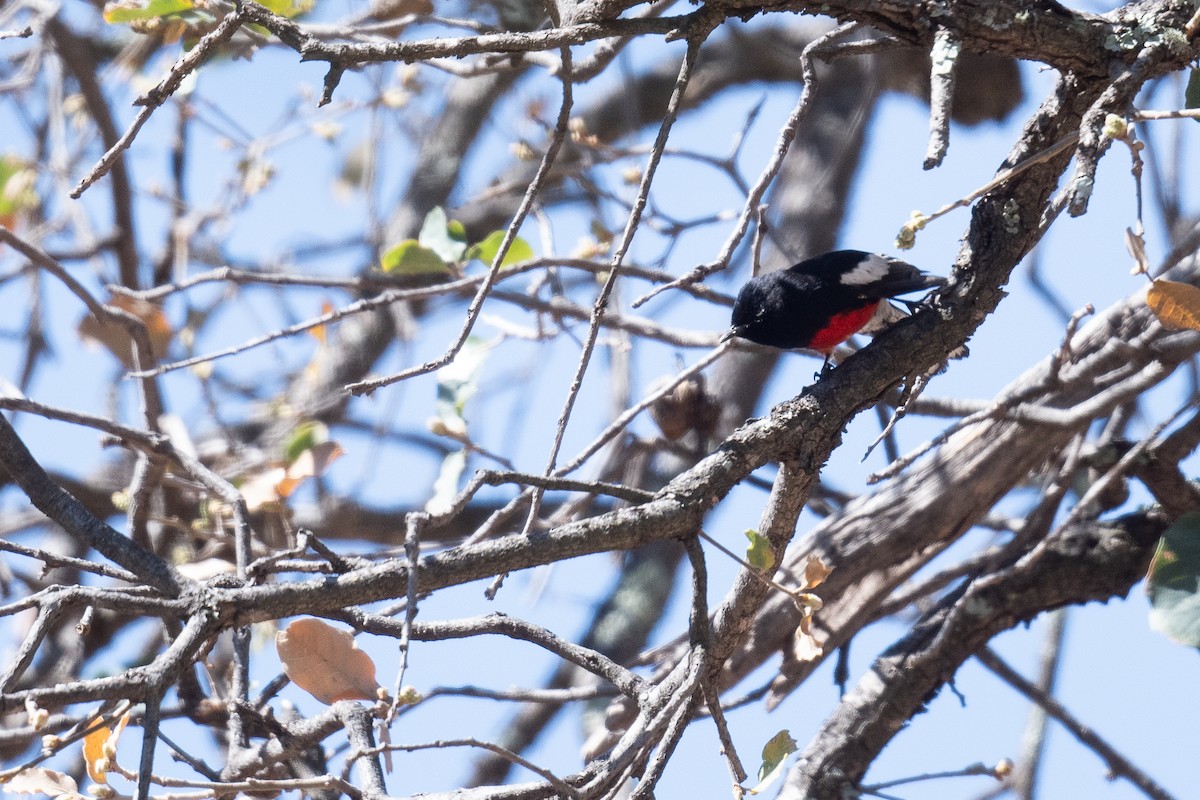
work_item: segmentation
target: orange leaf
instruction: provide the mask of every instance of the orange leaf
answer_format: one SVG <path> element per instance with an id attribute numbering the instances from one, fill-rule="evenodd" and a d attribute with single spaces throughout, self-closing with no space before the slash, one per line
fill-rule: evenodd
<path id="1" fill-rule="evenodd" d="M 379 685 L 375 678 L 375 665 L 369 656 L 358 648 L 351 634 L 317 619 L 303 618 L 294 621 L 276 635 L 277 650 L 285 672 L 291 681 L 327 705 L 343 699 L 375 700 L 378 696 Z"/>
<path id="2" fill-rule="evenodd" d="M 111 297 L 108 304 L 138 318 L 145 326 L 155 357 L 160 358 L 165 354 L 173 334 L 170 324 L 160 306 L 144 300 L 117 294 Z M 115 322 L 102 322 L 89 314 L 80 323 L 78 331 L 81 338 L 99 343 L 115 355 L 128 368 L 133 368 L 132 339 L 124 326 Z"/>
<path id="3" fill-rule="evenodd" d="M 87 772 L 92 781 L 103 784 L 107 782 L 106 774 L 108 766 L 108 758 L 104 751 L 104 747 L 112 733 L 108 728 L 103 726 L 94 730 L 85 736 L 83 743 L 83 753 Z"/>
<path id="4" fill-rule="evenodd" d="M 1154 280 L 1147 293 L 1147 303 L 1163 325 L 1169 328 L 1200 330 L 1200 288 L 1185 283 L 1163 280 Z"/>
<path id="5" fill-rule="evenodd" d="M 282 500 L 278 487 L 288 478 L 284 467 L 271 467 L 262 472 L 251 476 L 240 486 L 240 491 L 246 503 L 248 510 L 253 513 L 267 506 L 275 506 Z"/>
<path id="6" fill-rule="evenodd" d="M 321 442 L 304 451 L 286 468 L 284 476 L 275 484 L 275 489 L 280 499 L 287 499 L 302 482 L 309 478 L 322 475 L 332 462 L 345 453 L 337 442 Z"/>
<path id="7" fill-rule="evenodd" d="M 308 333 L 314 338 L 323 346 L 327 343 L 327 332 L 325 323 L 309 329 Z M 326 300 L 321 304 L 321 316 L 329 314 L 334 310 L 334 306 L 330 301 Z"/>
<path id="8" fill-rule="evenodd" d="M 101 727 L 94 730 L 85 736 L 83 743 L 83 753 L 86 767 L 89 777 L 96 783 L 106 783 L 106 773 L 111 763 L 111 759 L 115 757 L 117 743 L 129 719 L 128 711 L 119 720 L 113 728 Z"/>

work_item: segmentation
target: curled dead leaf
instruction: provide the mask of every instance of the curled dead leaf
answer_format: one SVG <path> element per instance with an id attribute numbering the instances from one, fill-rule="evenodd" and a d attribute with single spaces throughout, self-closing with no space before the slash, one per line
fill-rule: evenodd
<path id="1" fill-rule="evenodd" d="M 833 571 L 832 567 L 827 566 L 818 556 L 809 556 L 805 564 L 804 571 L 804 584 L 801 590 L 810 590 L 822 584 Z"/>
<path id="2" fill-rule="evenodd" d="M 64 773 L 40 767 L 30 767 L 9 778 L 3 785 L 4 792 L 20 794 L 43 794 L 58 800 L 83 800 L 83 796 L 79 793 L 76 781 Z"/>
<path id="3" fill-rule="evenodd" d="M 792 647 L 792 656 L 798 662 L 803 663 L 813 661 L 821 657 L 824 651 L 822 645 L 805 625 L 801 625 L 797 629 L 793 638 Z"/>

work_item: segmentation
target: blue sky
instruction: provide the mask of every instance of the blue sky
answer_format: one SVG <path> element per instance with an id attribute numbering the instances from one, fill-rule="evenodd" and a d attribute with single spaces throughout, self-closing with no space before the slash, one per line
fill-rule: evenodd
<path id="1" fill-rule="evenodd" d="M 252 62 L 214 63 L 201 74 L 200 90 L 213 105 L 197 106 L 196 151 L 205 154 L 190 170 L 190 187 L 198 206 L 220 196 L 243 139 L 273 134 L 281 142 L 267 153 L 278 169 L 273 183 L 221 229 L 224 251 L 234 257 L 284 259 L 298 271 L 339 272 L 361 264 L 362 250 L 293 262 L 291 253 L 317 241 L 337 241 L 359 229 L 370 207 L 361 194 L 338 199 L 330 193 L 340 159 L 364 134 L 365 113 L 342 105 L 362 98 L 373 82 L 394 80 L 388 69 L 347 76 L 331 109 L 315 109 L 323 69 L 280 51 L 258 53 Z M 1181 798 L 1191 786 L 1200 698 L 1190 690 L 1196 655 L 1147 629 L 1145 596 L 1138 586 L 1127 600 L 1072 611 L 1060 687 L 1063 703 Z M 894 235 L 913 209 L 929 212 L 987 182 L 1050 84 L 1050 77 L 1025 64 L 1028 100 L 1009 122 L 955 130 L 946 164 L 933 172 L 922 171 L 928 110 L 909 98 L 888 97 L 877 112 L 841 239 L 843 246 L 895 254 Z M 975 663 L 967 663 L 955 682 L 967 705 L 945 691 L 890 746 L 867 779 L 880 781 L 1016 756 L 1028 706 Z M 1128 154 L 1118 145 L 1102 163 L 1089 215 L 1057 222 L 1040 250 L 1047 279 L 1072 310 L 1090 302 L 1099 309 L 1138 289 L 1143 279 L 1130 276 L 1121 232 L 1135 220 Z M 519 468 L 540 471 L 578 349 L 562 339 L 548 347 L 514 344 L 483 373 L 483 398 L 467 410 L 482 442 L 506 450 L 515 440 Z M 483 599 L 481 583 L 449 590 L 422 605 L 422 619 L 435 619 L 502 611 L 540 622 L 566 637 L 581 632 L 594 602 L 616 575 L 612 556 L 596 556 L 516 575 L 494 603 Z M 1063 324 L 1036 296 L 1019 270 L 1007 300 L 971 342 L 972 356 L 933 382 L 931 394 L 986 399 L 1058 344 Z M 104 413 L 115 361 L 82 347 L 73 333 L 83 309 L 49 279 L 44 292 L 54 356 L 29 393 L 44 402 Z M 499 688 L 541 680 L 553 663 L 530 646 L 490 637 L 483 642 L 416 644 L 408 680 L 419 688 L 470 683 Z M 747 177 L 757 176 L 795 99 L 794 86 L 741 89 L 680 124 L 672 145 L 723 155 L 751 107 L 768 95 L 740 162 Z M 337 431 L 349 453 L 330 474 L 330 487 L 379 503 L 424 503 L 437 468 L 434 459 L 395 452 L 377 454 L 362 435 Z M 755 706 L 730 715 L 735 741 L 748 764 L 775 731 L 787 727 L 802 744 L 838 699 L 827 664 L 771 716 Z M 252 291 L 227 304 L 220 325 L 199 344 L 201 352 L 229 345 L 318 312 L 322 301 L 348 302 L 344 294 L 322 291 L 292 293 L 284 306 L 270 291 Z M 1141 796 L 1128 783 L 1106 781 L 1100 761 L 1054 727 L 1043 777 L 1043 796 L 1122 800 Z M 402 718 L 391 735 L 398 742 L 496 733 L 507 710 L 486 701 L 440 699 Z M 660 786 L 659 797 L 722 796 L 729 780 L 710 724 L 694 723 Z M 175 108 L 169 104 L 157 113 L 129 154 L 140 191 L 138 213 L 143 236 L 157 247 L 166 210 L 152 190 L 165 179 L 162 145 L 173 131 Z M 46 466 L 86 471 L 106 458 L 94 432 L 23 417 L 18 428 Z M 698 193 L 687 183 L 693 163 L 668 159 L 652 197 L 676 217 L 700 216 L 740 205 L 732 189 Z M 556 104 L 553 84 L 520 88 L 473 156 L 469 185 L 481 186 L 515 135 L 534 136 L 516 111 L 537 96 Z M 395 795 L 452 788 L 464 770 L 463 750 L 399 757 L 389 787 Z M 433 412 L 435 381 L 431 375 L 354 402 L 402 427 L 419 427 Z M 869 414 L 855 421 L 824 475 L 835 487 L 861 492 L 866 475 L 884 465 L 880 452 L 859 463 L 878 426 Z M 228 376 L 270 382 L 279 365 L 303 366 L 316 344 L 307 336 L 220 362 Z M 405 148 L 421 133 L 421 112 L 438 101 L 434 92 L 382 120 L 396 132 L 381 162 L 386 186 L 401 187 L 410 166 Z M 963 209 L 929 226 L 905 258 L 933 272 L 947 272 L 970 213 Z M 606 381 L 594 367 L 562 450 L 568 457 L 593 437 L 609 414 Z M 735 493 L 710 519 L 706 530 L 737 550 L 745 528 L 755 526 L 765 495 L 747 488 Z M 645 310 L 664 324 L 716 332 L 727 325 L 727 312 L 688 298 L 668 297 Z M 416 344 L 394 348 L 377 369 L 388 372 L 438 354 L 459 323 L 453 312 L 429 320 Z M 530 755 L 538 763 L 564 773 L 579 767 L 577 716 L 568 712 Z M 684 236 L 670 262 L 676 273 L 711 259 L 729 231 L 727 222 Z M 792 396 L 812 378 L 813 359 L 788 355 L 768 387 L 760 411 Z M 1001 635 L 995 647 L 1030 676 L 1043 638 L 1042 623 Z M 892 790 L 895 796 L 933 800 L 974 796 L 990 786 L 985 778 L 963 778 Z M 675 350 L 654 344 L 635 351 L 635 396 L 674 365 Z M 905 630 L 890 620 L 870 628 L 854 641 L 853 675 Z M 182 371 L 164 380 L 174 412 L 204 424 L 194 376 Z M 584 214 L 567 212 L 553 216 L 558 247 L 567 252 L 588 224 Z M 722 597 L 738 566 L 714 552 L 710 559 L 711 602 Z M 1159 388 L 1149 413 L 1171 414 L 1185 388 L 1180 378 Z M 362 637 L 390 686 L 395 643 Z M 898 429 L 903 450 L 937 430 L 934 422 L 909 418 Z M 19 343 L 0 340 L 0 377 L 15 381 L 21 355 Z M 665 640 L 686 629 L 687 602 L 675 602 L 658 630 Z M 23 308 L 28 290 L 17 280 L 0 286 L 0 306 Z M 256 680 L 267 681 L 278 668 L 270 645 L 256 653 Z M 335 144 L 308 135 L 313 121 L 346 125 Z M 1150 217 L 1147 244 L 1153 262 L 1166 250 L 1160 222 Z M 1158 126 L 1187 126 L 1183 153 L 1194 162 L 1197 154 L 1193 122 L 1162 122 Z M 632 251 L 635 260 L 658 253 L 662 242 L 641 236 Z M 316 702 L 292 686 L 283 695 L 304 710 L 316 710 Z M 15 149 L 24 135 L 11 117 L 0 130 Z M 218 302 L 222 289 L 189 293 L 187 303 Z M 177 297 L 166 306 L 178 325 L 184 319 L 185 300 Z M 0 620 L 2 646 L 13 647 L 16 626 Z M 232 400 L 222 411 L 235 419 L 253 410 Z M 579 103 L 606 87 L 601 80 L 579 89 Z M 121 748 L 126 767 L 134 763 L 135 734 Z M 84 204 L 102 206 L 104 183 L 88 193 Z M 11 491 L 0 497 L 6 508 L 22 507 L 24 499 Z M 550 368 L 527 374 L 524 361 L 534 355 Z M 744 683 L 750 688 L 769 678 L 770 664 Z M 495 315 L 521 322 L 519 313 L 497 306 Z M 746 276 L 738 273 L 718 284 L 733 288 Z M 395 196 L 376 198 L 384 217 Z M 1180 102 L 1163 91 L 1156 108 Z M 98 292 L 100 275 L 83 274 Z M 649 434 L 649 421 L 639 420 L 634 429 Z M 127 386 L 121 410 L 131 418 Z M 804 515 L 799 536 L 815 518 Z M 963 547 L 985 541 L 972 534 Z"/>

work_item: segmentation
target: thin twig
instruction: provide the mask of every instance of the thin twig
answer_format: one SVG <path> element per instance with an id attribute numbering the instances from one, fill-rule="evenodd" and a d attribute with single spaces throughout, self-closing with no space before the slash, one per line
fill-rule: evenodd
<path id="1" fill-rule="evenodd" d="M 699 701 L 700 689 L 709 665 L 706 648 L 695 646 L 692 651 L 686 680 L 672 696 L 679 705 L 670 716 L 665 730 L 657 740 L 657 748 L 642 774 L 636 787 L 629 796 L 631 800 L 649 800 L 654 797 L 655 788 L 691 719 Z"/>
<path id="2" fill-rule="evenodd" d="M 693 600 L 690 621 L 691 635 L 694 642 L 707 647 L 710 632 L 707 599 L 708 586 L 706 565 L 703 550 L 696 538 L 688 537 L 684 544 L 693 572 L 693 583 L 692 590 Z M 733 785 L 740 785 L 748 777 L 745 768 L 736 750 L 720 701 L 719 679 L 711 675 L 700 683 L 705 705 L 714 723 Z"/>
<path id="3" fill-rule="evenodd" d="M 391 288 L 413 292 L 398 299 L 418 299 L 450 294 L 477 286 L 487 278 L 484 274 L 469 276 L 427 287 L 409 287 L 412 278 L 381 272 L 371 272 L 353 277 L 311 275 L 238 269 L 226 266 L 216 268 L 179 280 L 140 291 L 110 283 L 106 288 L 113 293 L 155 302 L 200 285 L 217 282 L 239 285 L 293 286 L 321 289 L 340 289 L 360 294 Z M 608 263 L 586 259 L 551 255 L 548 249 L 546 255 L 506 266 L 501 277 L 505 280 L 532 272 L 557 268 L 577 269 L 594 275 L 606 273 L 611 267 Z M 628 275 L 661 284 L 673 278 L 668 272 L 627 264 L 623 267 Z M 701 284 L 685 289 L 698 298 L 728 306 L 732 305 L 734 298 Z"/>
<path id="4" fill-rule="evenodd" d="M 136 786 L 136 800 L 148 800 L 151 786 L 154 755 L 158 739 L 157 735 L 161 719 L 161 706 L 163 695 L 161 688 L 155 687 L 146 701 L 141 723 L 143 735 Z"/>
<path id="5" fill-rule="evenodd" d="M 884 449 L 890 463 L 894 462 L 898 457 L 897 449 L 891 437 L 899 421 L 906 416 L 911 402 L 919 398 L 928 384 L 928 379 L 926 375 L 919 375 L 906 382 L 899 401 L 896 405 L 892 413 L 883 426 L 881 432 L 865 451 L 860 461 L 865 461 L 880 443 L 886 440 L 890 446 Z M 884 412 L 883 406 L 878 404 L 877 408 Z"/>
<path id="6" fill-rule="evenodd" d="M 404 752 L 455 747 L 473 747 L 487 750 L 496 754 L 516 765 L 520 766 L 540 776 L 566 797 L 577 798 L 582 796 L 578 790 L 549 771 L 537 766 L 517 753 L 497 744 L 471 738 L 461 739 L 440 740 L 417 744 L 390 744 L 377 749 L 381 751 Z"/>
<path id="7" fill-rule="evenodd" d="M 813 40 L 803 50 L 800 57 L 803 81 L 800 98 L 780 132 L 771 158 L 748 195 L 736 225 L 714 261 L 700 266 L 675 281 L 655 288 L 633 302 L 631 308 L 637 308 L 664 291 L 697 283 L 709 275 L 726 268 L 734 252 L 748 229 L 750 220 L 760 205 L 766 191 L 779 173 L 791 144 L 798 132 L 800 123 L 805 119 L 815 97 L 816 75 L 812 55 L 814 51 L 858 29 L 861 23 L 851 22 L 842 25 Z"/>
<path id="8" fill-rule="evenodd" d="M 549 176 L 567 135 L 573 103 L 573 80 L 570 69 L 571 55 L 569 46 L 563 48 L 562 98 L 558 118 L 542 160 L 520 203 L 506 231 L 485 279 L 479 287 L 467 309 L 464 323 L 456 339 L 441 357 L 390 376 L 359 381 L 344 386 L 345 390 L 355 395 L 369 394 L 377 389 L 406 379 L 438 370 L 450 363 L 461 350 L 470 334 L 486 300 L 500 276 L 503 262 Z"/>
<path id="9" fill-rule="evenodd" d="M 0 414 L 0 463 L 6 467 L 12 479 L 25 493 L 33 504 L 45 513 L 81 543 L 96 550 L 122 567 L 138 575 L 144 581 L 170 597 L 177 597 L 191 582 L 182 576 L 169 564 L 152 552 L 141 547 L 91 514 L 79 501 L 53 482 L 33 457 L 7 420 Z"/>
<path id="10" fill-rule="evenodd" d="M 409 565 L 406 588 L 405 614 L 399 642 L 400 662 L 394 684 L 392 701 L 388 709 L 384 724 L 389 725 L 393 720 L 401 703 L 403 682 L 408 666 L 412 626 L 417 613 L 418 589 L 418 573 L 417 566 L 420 554 L 420 544 L 423 531 L 430 521 L 430 515 L 426 512 L 411 512 L 405 517 L 406 527 L 404 547 L 407 561 Z"/>
<path id="11" fill-rule="evenodd" d="M 14 233 L 4 225 L 0 225 L 0 242 L 8 245 L 18 252 L 39 268 L 51 274 L 84 304 L 93 317 L 101 321 L 109 319 L 110 315 L 104 305 L 99 301 L 68 271 L 56 260 L 39 248 Z"/>
<path id="12" fill-rule="evenodd" d="M 163 104 L 179 87 L 185 78 L 203 63 L 215 49 L 229 40 L 241 26 L 244 20 L 242 9 L 240 5 L 220 22 L 218 26 L 208 33 L 191 49 L 187 51 L 171 68 L 167 76 L 156 86 L 137 99 L 134 104 L 143 106 L 127 130 L 69 195 L 77 200 L 89 187 L 106 174 L 131 145 L 141 128 L 157 108 Z"/>
<path id="13" fill-rule="evenodd" d="M 1059 347 L 1052 356 L 1048 372 L 1048 382 L 1054 384 L 1058 382 L 1064 364 L 1070 363 L 1074 356 L 1071 346 L 1079 325 L 1083 318 L 1094 314 L 1095 310 L 1093 304 L 1088 304 L 1072 313 L 1066 325 L 1063 338 Z"/>
<path id="14" fill-rule="evenodd" d="M 755 276 L 761 274 L 761 251 L 763 242 L 768 229 L 768 223 L 766 215 L 767 204 L 760 204 L 756 210 L 756 226 L 752 244 L 751 276 Z"/>
<path id="15" fill-rule="evenodd" d="M 928 215 L 915 211 L 912 218 L 904 224 L 897 238 L 897 245 L 903 249 L 911 248 L 915 233 L 931 222 L 957 209 L 970 206 L 974 201 L 1036 165 L 1053 158 L 1076 144 L 1079 137 L 1078 131 L 1068 134 L 1048 148 L 1025 159 L 1014 166 L 999 173 L 990 181 L 963 197 L 940 208 Z"/>
<path id="16" fill-rule="evenodd" d="M 389 290 L 370 298 L 365 298 L 343 307 L 269 333 L 225 349 L 161 365 L 151 370 L 129 372 L 126 378 L 142 378 L 160 375 L 237 354 L 281 338 L 295 335 L 339 320 L 346 317 L 399 301 L 439 293 L 429 290 Z"/>
<path id="17" fill-rule="evenodd" d="M 714 16 L 709 24 L 702 26 L 692 34 L 661 124 L 645 168 L 642 173 L 639 189 L 620 241 L 611 260 L 611 269 L 595 300 L 586 338 L 567 396 L 557 422 L 555 435 L 544 472 L 548 476 L 553 475 L 571 414 L 598 338 L 601 323 L 617 280 L 622 273 L 621 267 L 638 228 L 647 203 L 650 189 L 672 128 L 681 107 L 684 93 L 690 81 L 701 44 L 719 20 Z M 524 528 L 526 533 L 532 530 L 537 520 L 541 504 L 542 490 L 535 488 L 531 496 L 530 507 Z M 564 88 L 564 106 L 567 92 Z M 570 61 L 564 60 L 564 68 Z"/>
<path id="18" fill-rule="evenodd" d="M 768 575 L 764 573 L 702 530 L 698 530 L 698 535 L 741 566 L 746 571 L 757 578 L 766 586 L 782 593 L 790 598 L 795 602 L 799 602 L 798 595 L 804 593 L 790 589 L 775 581 Z M 777 571 L 778 567 L 771 570 L 771 574 Z"/>
<path id="19" fill-rule="evenodd" d="M 44 562 L 46 569 L 57 567 L 67 568 L 89 572 L 99 575 L 135 584 L 141 583 L 141 578 L 133 573 L 122 569 L 105 564 L 69 556 L 60 555 L 39 549 L 27 547 L 0 537 L 0 550 L 20 554 Z"/>
<path id="20" fill-rule="evenodd" d="M 436 687 L 423 695 L 423 703 L 439 695 L 468 697 L 501 701 L 528 703 L 542 703 L 558 705 L 569 702 L 595 699 L 601 697 L 612 697 L 616 695 L 615 688 L 597 683 L 561 689 L 525 689 L 515 688 L 502 691 L 473 686 L 445 687 Z"/>
<path id="21" fill-rule="evenodd" d="M 518 618 L 502 614 L 490 614 L 484 616 L 428 623 L 413 622 L 410 629 L 411 639 L 418 641 L 438 641 L 463 638 L 485 634 L 501 635 L 530 642 L 608 681 L 630 698 L 640 701 L 647 688 L 646 680 L 593 649 L 569 642 L 543 627 Z M 381 615 L 354 608 L 347 608 L 339 612 L 327 614 L 331 618 L 343 620 L 362 631 L 399 638 L 403 635 L 404 623 Z"/>
<path id="22" fill-rule="evenodd" d="M 1161 110 L 1143 110 L 1135 111 L 1130 114 L 1130 119 L 1134 121 L 1151 121 L 1181 119 L 1200 119 L 1200 108 L 1195 109 Z"/>
<path id="23" fill-rule="evenodd" d="M 488 471 L 479 471 L 479 477 L 483 484 L 497 486 L 506 483 L 517 483 L 549 490 L 567 491 L 610 496 L 634 504 L 640 504 L 653 499 L 654 493 L 647 490 L 601 481 L 585 481 L 515 472 Z"/>
<path id="24" fill-rule="evenodd" d="M 1104 762 L 1113 776 L 1126 778 L 1153 800 L 1175 800 L 1170 793 L 1118 752 L 1088 726 L 1077 719 L 1052 697 L 1036 687 L 1012 668 L 989 647 L 985 647 L 976 654 L 976 658 L 987 668 L 1032 702 L 1038 704 L 1050 716 L 1059 722 L 1077 739 L 1096 753 Z"/>
<path id="25" fill-rule="evenodd" d="M 693 23 L 696 18 L 709 13 L 703 9 L 688 15 L 657 18 L 643 16 L 567 25 L 524 33 L 508 32 L 462 37 L 443 37 L 420 40 L 389 41 L 347 45 L 339 42 L 326 42 L 309 34 L 308 29 L 291 20 L 275 14 L 252 0 L 242 2 L 246 21 L 262 25 L 278 36 L 283 43 L 301 53 L 305 60 L 337 61 L 349 66 L 386 62 L 390 63 L 424 61 L 440 58 L 460 59 L 472 55 L 493 56 L 504 53 L 527 53 L 579 45 L 601 39 L 647 35 L 673 36 Z"/>
<path id="26" fill-rule="evenodd" d="M 1017 759 L 1014 774 L 1009 777 L 1008 782 L 1018 795 L 1018 800 L 1035 800 L 1038 777 L 1046 752 L 1048 715 L 1043 707 L 1033 704 L 1022 739 L 1021 750 Z M 1040 669 L 1037 688 L 1048 696 L 1053 696 L 1062 658 L 1068 608 L 1058 608 L 1046 614 L 1048 625 L 1040 655 Z"/>
<path id="27" fill-rule="evenodd" d="M 727 341 L 714 348 L 706 355 L 690 367 L 677 374 L 671 381 L 667 382 L 624 412 L 571 460 L 554 472 L 556 477 L 564 476 L 576 470 L 628 426 L 637 415 L 674 390 L 680 384 L 698 374 L 708 366 L 720 358 L 736 345 L 731 341 Z"/>

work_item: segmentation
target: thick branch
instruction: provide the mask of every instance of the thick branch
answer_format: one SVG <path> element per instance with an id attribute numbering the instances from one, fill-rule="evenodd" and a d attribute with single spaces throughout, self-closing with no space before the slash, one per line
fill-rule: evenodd
<path id="1" fill-rule="evenodd" d="M 35 460 L 6 419 L 0 415 L 0 461 L 14 481 L 27 494 L 34 505 L 83 544 L 94 549 L 169 596 L 178 596 L 188 582 L 159 557 L 141 547 L 92 515 L 76 499 L 54 483 Z"/>
<path id="2" fill-rule="evenodd" d="M 1144 575 L 1156 543 L 1169 521 L 1151 512 L 1127 516 L 1114 523 L 1080 525 L 1050 539 L 1013 566 L 974 582 L 963 592 L 953 593 L 907 635 L 881 656 L 815 736 L 790 775 L 780 798 L 840 799 L 853 792 L 872 761 L 892 737 L 951 679 L 959 666 L 998 633 L 1030 619 L 1047 609 L 1122 596 Z"/>

